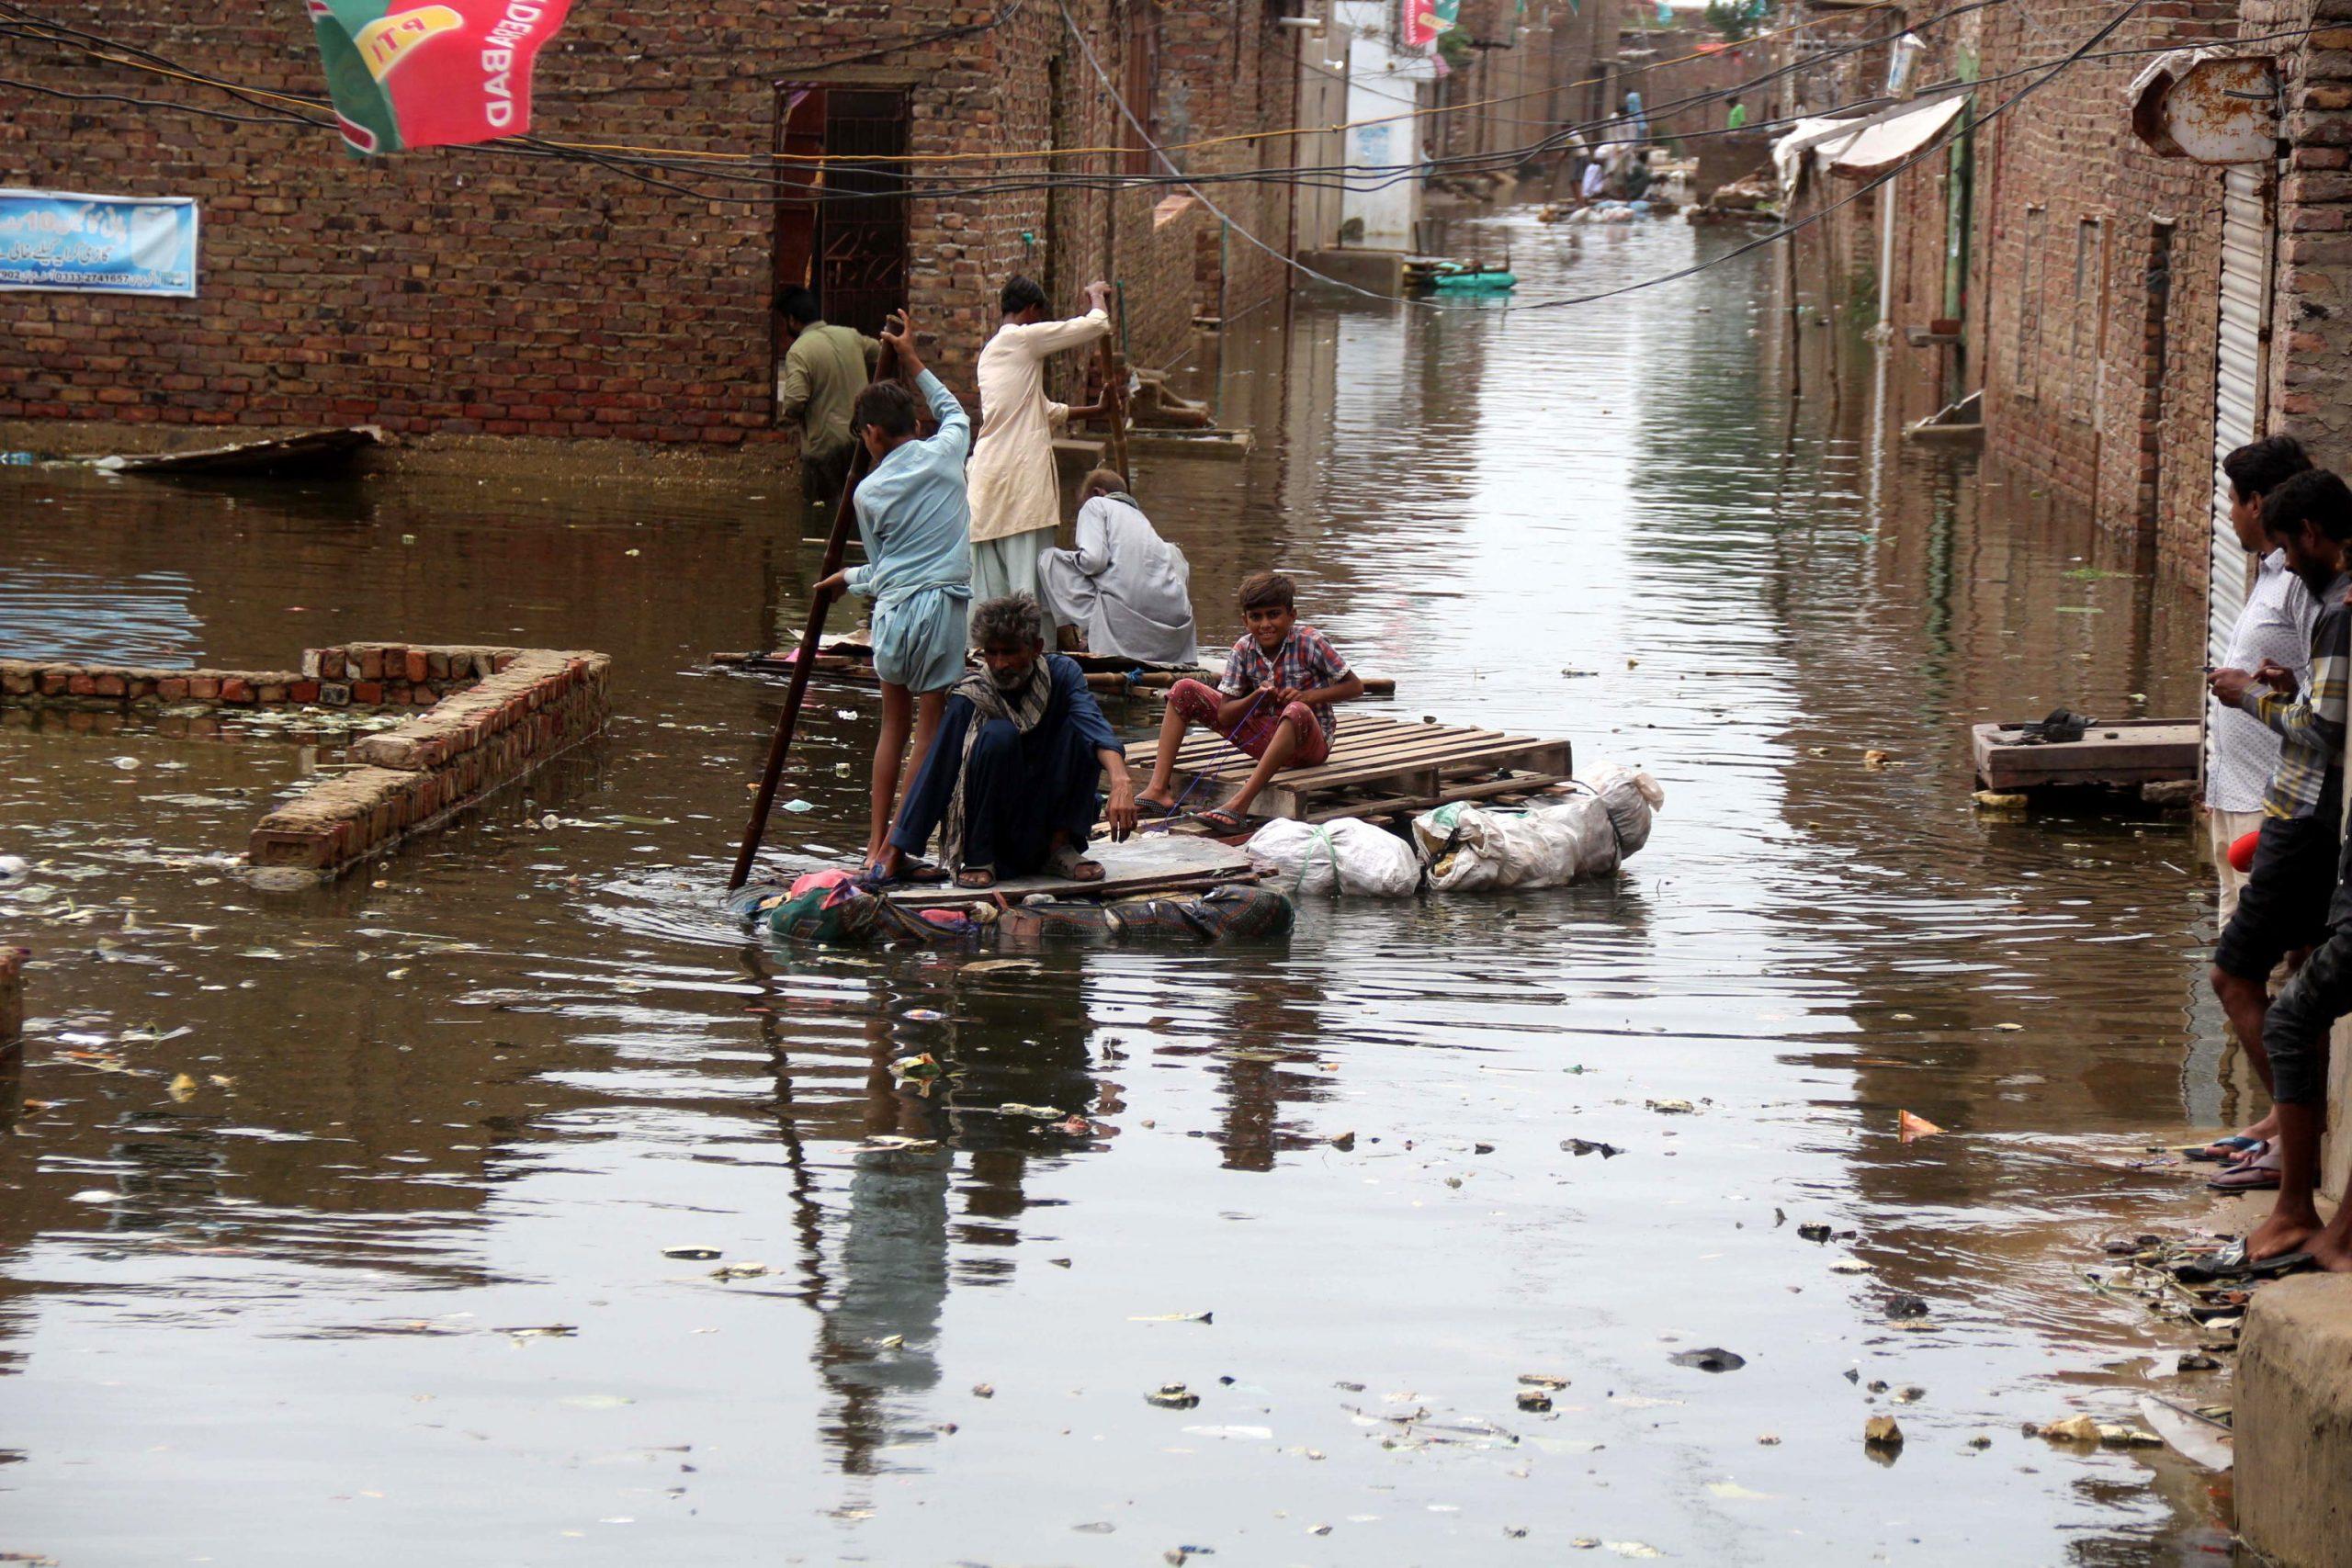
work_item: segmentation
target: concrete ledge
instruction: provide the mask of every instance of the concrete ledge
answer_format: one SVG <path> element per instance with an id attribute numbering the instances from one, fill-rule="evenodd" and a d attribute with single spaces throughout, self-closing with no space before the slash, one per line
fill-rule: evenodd
<path id="1" fill-rule="evenodd" d="M 1404 254 L 1400 252 L 1342 249 L 1301 253 L 1300 264 L 1339 282 L 1392 298 L 1402 296 Z"/>
<path id="2" fill-rule="evenodd" d="M 2239 1532 L 2247 1543 L 2282 1568 L 2352 1568 L 2352 1275 L 2309 1275 L 2288 1278 L 2257 1291 L 2248 1314 L 2242 1340 L 2234 1416 L 2234 1484 Z"/>
<path id="3" fill-rule="evenodd" d="M 21 969 L 23 962 L 29 956 L 28 950 L 19 947 L 0 945 L 0 1046 L 6 1046 L 21 1033 L 23 1016 Z"/>

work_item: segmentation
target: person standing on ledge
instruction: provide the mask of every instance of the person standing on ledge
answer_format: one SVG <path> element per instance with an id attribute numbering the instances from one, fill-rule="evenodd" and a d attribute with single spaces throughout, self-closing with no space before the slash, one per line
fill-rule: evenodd
<path id="1" fill-rule="evenodd" d="M 1088 345 L 1107 335 L 1109 285 L 1099 280 L 1085 287 L 1090 309 L 1076 319 L 1046 321 L 1046 299 L 1041 288 L 1026 276 L 1014 276 L 1000 295 L 1003 323 L 980 353 L 977 374 L 982 421 L 967 477 L 973 549 L 972 589 L 977 603 L 1037 591 L 1039 560 L 1053 544 L 1060 518 L 1059 491 L 1052 444 L 1054 433 L 1077 411 L 1046 399 L 1044 387 L 1046 360 L 1056 352 Z M 1055 627 L 1048 612 L 1043 633 L 1049 647 L 1055 641 Z"/>
<path id="2" fill-rule="evenodd" d="M 871 621 L 876 671 L 883 689 L 883 716 L 874 756 L 866 863 L 869 873 L 881 865 L 911 729 L 914 766 L 920 772 L 946 706 L 947 694 L 964 675 L 971 569 L 964 470 L 970 433 L 969 418 L 951 392 L 921 363 L 910 314 L 901 310 L 883 330 L 902 372 L 912 377 L 938 428 L 933 437 L 920 438 L 916 398 L 898 380 L 875 381 L 857 395 L 853 418 L 873 465 L 853 494 L 865 562 L 823 578 L 812 591 L 825 600 L 846 591 L 872 600 Z M 931 874 L 926 867 L 899 869 L 910 879 Z"/>
<path id="3" fill-rule="evenodd" d="M 829 530 L 855 450 L 850 426 L 854 403 L 878 363 L 880 342 L 851 328 L 825 323 L 816 294 L 806 288 L 784 289 L 775 305 L 790 341 L 777 389 L 779 423 L 801 427 L 800 474 L 806 520 L 804 533 Z"/>

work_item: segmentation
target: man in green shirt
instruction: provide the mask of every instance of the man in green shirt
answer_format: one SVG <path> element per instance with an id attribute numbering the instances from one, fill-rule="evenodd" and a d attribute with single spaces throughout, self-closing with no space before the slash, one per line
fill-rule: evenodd
<path id="1" fill-rule="evenodd" d="M 858 393 L 868 384 L 881 351 L 878 341 L 849 328 L 824 323 L 817 297 L 808 288 L 792 288 L 781 292 L 775 304 L 790 341 L 777 389 L 779 423 L 801 426 L 800 468 L 808 532 L 828 531 L 854 453 L 850 416 Z"/>
<path id="2" fill-rule="evenodd" d="M 1748 117 L 1746 106 L 1736 95 L 1730 101 L 1726 121 L 1726 130 L 1733 130 L 1743 129 L 1747 123 Z"/>

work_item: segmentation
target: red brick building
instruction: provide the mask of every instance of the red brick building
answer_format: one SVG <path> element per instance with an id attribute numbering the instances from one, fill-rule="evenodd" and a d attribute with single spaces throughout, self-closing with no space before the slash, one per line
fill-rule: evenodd
<path id="1" fill-rule="evenodd" d="M 1283 267 L 1241 236 L 1283 243 L 1286 193 L 1280 186 L 1204 185 L 1230 224 L 1167 185 L 1104 192 L 1040 176 L 1159 175 L 1147 136 L 1196 175 L 1283 166 L 1290 141 L 1254 134 L 1290 124 L 1295 85 L 1275 6 L 1261 0 L 1012 0 L 993 11 L 937 1 L 888 6 L 817 0 L 580 9 L 538 62 L 533 130 L 558 156 L 499 146 L 352 158 L 332 130 L 285 122 L 322 99 L 321 64 L 300 6 L 237 0 L 198 19 L 55 0 L 48 17 L 96 38 L 0 38 L 0 73 L 50 91 L 0 91 L 0 154 L 13 185 L 69 191 L 196 197 L 203 219 L 197 299 L 11 294 L 0 350 L 0 418 L 265 427 L 372 421 L 404 433 L 616 438 L 721 447 L 773 440 L 776 339 L 769 306 L 779 282 L 815 281 L 834 318 L 870 327 L 901 301 L 936 335 L 939 367 L 964 391 L 1006 275 L 1032 272 L 1062 301 L 1097 274 L 1123 284 L 1124 333 L 1134 360 L 1151 366 L 1182 351 L 1195 316 L 1232 313 L 1283 287 Z M 831 155 L 820 193 L 783 152 Z M 1147 128 L 1128 125 L 1096 65 Z"/>

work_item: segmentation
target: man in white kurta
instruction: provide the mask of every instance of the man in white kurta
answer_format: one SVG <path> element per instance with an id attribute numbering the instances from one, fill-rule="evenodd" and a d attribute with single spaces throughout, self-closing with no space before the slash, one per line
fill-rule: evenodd
<path id="1" fill-rule="evenodd" d="M 1071 410 L 1045 396 L 1045 363 L 1053 353 L 1090 345 L 1108 333 L 1108 285 L 1098 281 L 1086 287 L 1090 308 L 1081 317 L 1046 321 L 1045 295 L 1035 283 L 1017 275 L 1006 284 L 1001 299 L 1004 322 L 981 352 L 977 369 L 983 420 L 967 472 L 975 604 L 1038 589 L 1038 560 L 1053 544 L 1060 514 L 1058 484 L 1052 445 L 1055 430 L 1066 424 Z M 1045 634 L 1048 648 L 1055 640 L 1050 611 Z"/>

